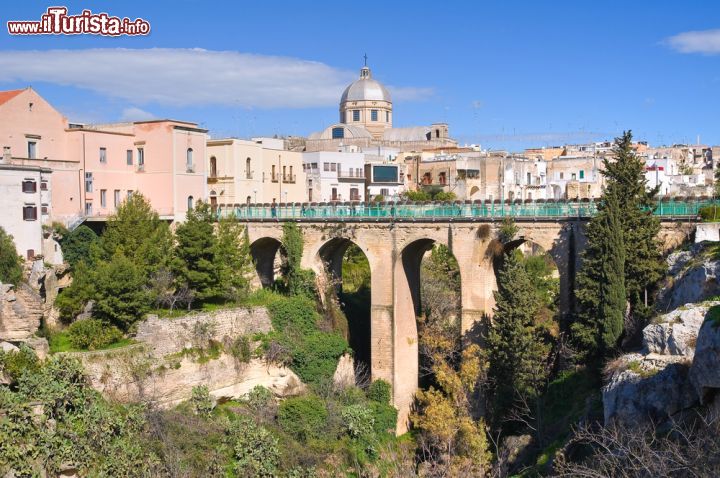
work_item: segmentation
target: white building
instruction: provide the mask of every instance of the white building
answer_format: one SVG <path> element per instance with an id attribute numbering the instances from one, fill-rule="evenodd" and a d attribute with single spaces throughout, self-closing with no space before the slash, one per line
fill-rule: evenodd
<path id="1" fill-rule="evenodd" d="M 351 201 L 365 201 L 365 162 L 363 153 L 353 152 L 309 152 L 302 154 L 303 160 L 303 169 L 307 177 L 307 197 L 310 202 Z"/>
<path id="2" fill-rule="evenodd" d="M 10 164 L 5 157 L 0 163 L 0 225 L 8 234 L 12 235 L 18 254 L 30 259 L 42 256 L 48 263 L 62 263 L 62 253 L 58 244 L 52 238 L 49 231 L 43 231 L 43 225 L 50 226 L 51 210 L 51 183 L 50 179 L 52 171 L 48 168 Z"/>

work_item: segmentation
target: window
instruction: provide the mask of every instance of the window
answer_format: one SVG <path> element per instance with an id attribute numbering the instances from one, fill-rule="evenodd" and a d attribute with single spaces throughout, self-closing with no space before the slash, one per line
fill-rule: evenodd
<path id="1" fill-rule="evenodd" d="M 137 149 L 138 157 L 138 164 L 139 166 L 143 166 L 144 164 L 144 148 L 139 148 Z"/>
<path id="2" fill-rule="evenodd" d="M 99 157 L 100 163 L 106 163 L 107 161 L 107 151 L 105 147 L 101 147 L 99 150 Z"/>
<path id="3" fill-rule="evenodd" d="M 576 173 L 571 173 L 571 180 L 576 180 Z"/>
<path id="4" fill-rule="evenodd" d="M 186 168 L 188 172 L 194 171 L 193 170 L 193 152 L 192 148 L 188 148 L 186 154 Z"/>
<path id="5" fill-rule="evenodd" d="M 389 123 L 390 121 L 390 115 L 389 111 L 386 111 L 386 122 Z"/>
<path id="6" fill-rule="evenodd" d="M 251 160 L 251 158 L 249 157 L 247 158 L 246 159 L 246 179 L 252 179 Z"/>
<path id="7" fill-rule="evenodd" d="M 360 110 L 353 110 L 353 121 L 358 122 L 356 121 L 360 121 Z"/>
<path id="8" fill-rule="evenodd" d="M 359 192 L 358 188 L 351 188 L 350 191 L 350 200 L 353 201 L 357 201 L 360 199 L 359 196 Z"/>
<path id="9" fill-rule="evenodd" d="M 132 166 L 133 164 L 133 151 L 131 150 L 127 150 L 126 153 L 126 164 Z"/>
<path id="10" fill-rule="evenodd" d="M 337 171 L 337 164 L 335 163 L 330 163 L 330 168 L 331 172 L 333 172 Z"/>
<path id="11" fill-rule="evenodd" d="M 564 179 L 564 174 L 565 173 L 561 172 L 559 174 L 559 179 L 562 179 L 560 180 Z"/>
<path id="12" fill-rule="evenodd" d="M 531 174 L 529 171 L 526 175 L 526 183 L 527 185 L 531 185 L 532 183 Z"/>
<path id="13" fill-rule="evenodd" d="M 187 209 L 190 210 L 193 208 L 193 196 L 188 196 L 187 201 Z"/>
<path id="14" fill-rule="evenodd" d="M 49 213 L 49 208 L 48 204 L 42 204 L 41 207 L 41 214 L 44 215 L 48 215 Z"/>
<path id="15" fill-rule="evenodd" d="M 324 164 L 323 162 L 323 171 L 327 171 L 331 170 L 328 168 L 330 168 L 329 163 L 325 162 Z"/>
<path id="16" fill-rule="evenodd" d="M 371 110 L 371 121 L 378 121 L 378 110 Z"/>
<path id="17" fill-rule="evenodd" d="M 90 216 L 93 214 L 92 207 L 92 202 L 90 201 L 86 201 L 85 206 L 85 214 L 86 216 Z"/>
<path id="18" fill-rule="evenodd" d="M 27 179 L 22 182 L 22 192 L 25 193 L 35 193 L 37 190 L 37 185 L 35 180 L 29 179 Z"/>
<path id="19" fill-rule="evenodd" d="M 210 159 L 210 177 L 213 178 L 217 177 L 217 161 L 216 157 L 212 156 Z"/>
<path id="20" fill-rule="evenodd" d="M 128 190 L 126 195 L 128 200 L 130 199 L 133 193 L 133 191 L 132 190 Z"/>
<path id="21" fill-rule="evenodd" d="M 28 158 L 31 159 L 36 159 L 37 149 L 37 142 L 35 141 L 28 141 Z"/>
<path id="22" fill-rule="evenodd" d="M 32 221 L 37 220 L 37 207 L 34 205 L 25 205 L 23 208 L 23 220 L 28 221 Z"/>
<path id="23" fill-rule="evenodd" d="M 276 181 L 276 167 L 277 166 L 273 165 L 271 167 L 271 179 L 272 181 Z"/>
<path id="24" fill-rule="evenodd" d="M 579 177 L 580 179 L 584 179 L 585 176 L 584 171 L 585 170 L 580 170 L 579 173 Z"/>
<path id="25" fill-rule="evenodd" d="M 120 202 L 120 190 L 114 190 L 114 206 L 117 207 L 119 206 Z"/>
<path id="26" fill-rule="evenodd" d="M 88 193 L 93 192 L 93 173 L 91 172 L 85 172 L 85 192 Z"/>
<path id="27" fill-rule="evenodd" d="M 340 139 L 344 138 L 344 128 L 342 127 L 336 127 L 332 129 L 332 139 Z"/>
<path id="28" fill-rule="evenodd" d="M 338 199 L 337 188 L 335 187 L 333 187 L 331 193 L 331 200 L 333 201 L 337 201 Z"/>
<path id="29" fill-rule="evenodd" d="M 47 191 L 48 189 L 48 182 L 46 181 L 41 181 L 41 191 Z"/>
<path id="30" fill-rule="evenodd" d="M 381 188 L 380 190 L 380 194 L 384 197 L 390 196 L 389 195 L 389 189 L 387 188 Z"/>
<path id="31" fill-rule="evenodd" d="M 440 131 L 441 130 L 437 129 L 435 131 L 436 138 L 440 138 Z"/>
<path id="32" fill-rule="evenodd" d="M 101 189 L 100 193 L 100 197 L 101 207 L 103 208 L 107 207 L 106 195 L 107 191 L 105 189 Z"/>

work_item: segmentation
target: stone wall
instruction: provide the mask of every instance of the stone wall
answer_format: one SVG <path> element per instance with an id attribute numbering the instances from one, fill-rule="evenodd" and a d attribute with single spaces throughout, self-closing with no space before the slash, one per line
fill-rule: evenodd
<path id="1" fill-rule="evenodd" d="M 222 309 L 218 311 L 194 313 L 178 318 L 160 318 L 156 315 L 150 315 L 138 325 L 136 340 L 145 344 L 154 355 L 159 356 L 180 352 L 184 349 L 195 347 L 202 347 L 209 339 L 221 343 L 225 337 L 233 338 L 244 335 L 269 332 L 272 328 L 269 316 L 265 308 L 242 308 Z"/>

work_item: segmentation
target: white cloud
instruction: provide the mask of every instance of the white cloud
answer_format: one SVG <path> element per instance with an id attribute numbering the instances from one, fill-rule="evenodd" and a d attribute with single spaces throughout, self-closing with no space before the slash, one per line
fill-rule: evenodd
<path id="1" fill-rule="evenodd" d="M 720 29 L 696 31 L 683 32 L 668 38 L 665 41 L 671 48 L 682 53 L 701 53 L 710 55 L 715 54 L 720 54 Z"/>
<path id="2" fill-rule="evenodd" d="M 128 107 L 123 110 L 120 117 L 120 121 L 142 121 L 149 120 L 157 118 L 157 116 L 151 113 L 136 107 Z"/>
<path id="3" fill-rule="evenodd" d="M 0 81 L 31 82 L 47 82 L 86 89 L 105 95 L 123 99 L 136 104 L 156 104 L 178 106 L 217 105 L 266 108 L 285 107 L 295 108 L 332 106 L 336 104 L 344 88 L 357 77 L 357 73 L 332 67 L 323 63 L 287 57 L 259 55 L 229 51 L 213 51 L 201 49 L 129 49 L 102 49 L 27 51 L 0 51 Z M 420 100 L 433 92 L 427 88 L 400 87 L 392 89 L 397 98 L 403 100 Z"/>
<path id="4" fill-rule="evenodd" d="M 427 99 L 435 94 L 433 88 L 415 87 L 405 87 L 387 86 L 393 101 L 418 101 Z"/>

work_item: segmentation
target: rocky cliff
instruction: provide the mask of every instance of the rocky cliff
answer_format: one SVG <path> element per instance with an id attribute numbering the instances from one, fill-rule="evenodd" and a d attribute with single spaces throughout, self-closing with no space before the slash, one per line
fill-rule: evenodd
<path id="1" fill-rule="evenodd" d="M 715 300 L 720 293 L 718 278 L 720 262 L 715 256 L 716 244 L 701 243 L 670 255 L 668 259 L 670 278 L 660 293 L 660 307 L 670 311 L 659 316 L 643 330 L 642 350 L 624 355 L 609 364 L 606 371 L 606 383 L 603 389 L 605 424 L 615 421 L 631 425 L 646 421 L 662 422 L 686 410 L 712 403 L 720 386 L 720 301 Z"/>

